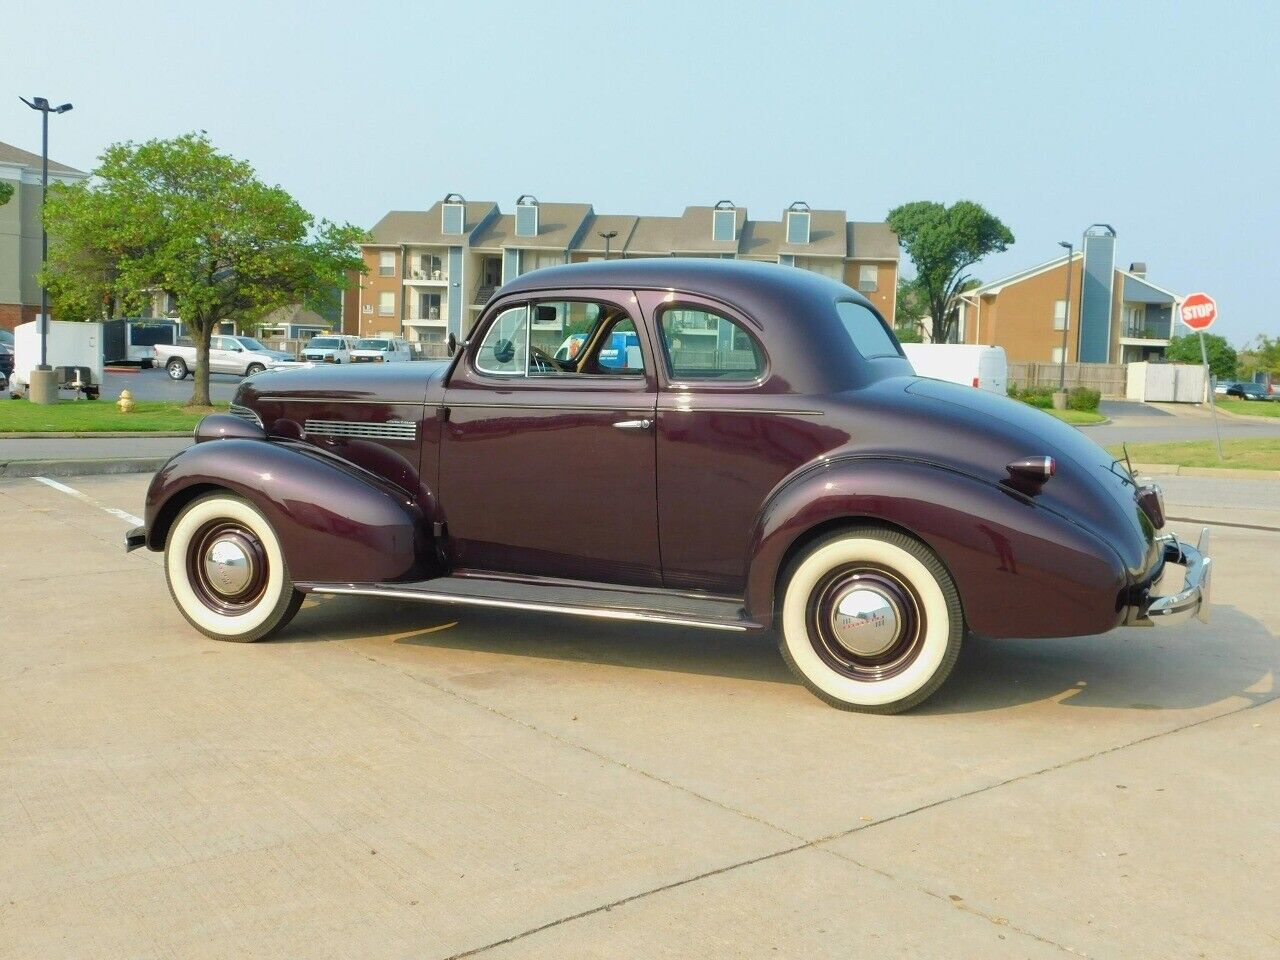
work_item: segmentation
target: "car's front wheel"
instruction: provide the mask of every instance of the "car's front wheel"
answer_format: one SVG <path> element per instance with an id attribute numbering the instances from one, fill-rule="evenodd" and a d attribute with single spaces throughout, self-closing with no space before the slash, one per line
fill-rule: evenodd
<path id="1" fill-rule="evenodd" d="M 165 554 L 165 566 L 170 592 L 180 611 L 192 626 L 214 639 L 241 642 L 260 641 L 288 623 L 299 609 L 304 596 L 293 587 L 279 539 L 266 518 L 249 502 L 226 493 L 216 493 L 197 499 L 183 509 L 170 529 Z"/>
<path id="2" fill-rule="evenodd" d="M 897 530 L 880 526 L 842 530 L 817 540 L 799 554 L 784 573 L 780 617 L 780 646 L 784 659 L 802 682 L 821 699 L 843 709 L 874 713 L 896 713 L 918 705 L 934 693 L 949 675 L 958 657 L 964 632 L 964 619 L 958 591 L 944 565 L 924 544 Z"/>
<path id="3" fill-rule="evenodd" d="M 171 380 L 180 381 L 186 378 L 189 372 L 186 363 L 180 358 L 171 358 L 166 365 L 166 371 Z"/>

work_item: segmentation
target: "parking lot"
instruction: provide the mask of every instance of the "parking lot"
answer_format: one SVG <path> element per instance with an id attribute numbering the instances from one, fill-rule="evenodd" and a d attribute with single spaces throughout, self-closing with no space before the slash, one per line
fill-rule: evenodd
<path id="1" fill-rule="evenodd" d="M 213 642 L 194 632 L 172 607 L 158 554 L 122 552 L 122 535 L 141 512 L 147 476 L 1 481 L 0 622 L 0 955 L 10 957 L 899 957 L 1274 957 L 1280 947 L 1275 854 L 1280 845 L 1280 705 L 1276 701 L 1280 495 L 1274 482 L 1171 478 L 1166 485 L 1174 531 L 1195 538 L 1201 520 L 1213 523 L 1213 622 L 1068 640 L 970 641 L 948 685 L 921 709 L 895 718 L 847 714 L 825 706 L 792 680 L 771 639 L 338 597 L 311 600 L 279 639 L 253 646 Z"/>

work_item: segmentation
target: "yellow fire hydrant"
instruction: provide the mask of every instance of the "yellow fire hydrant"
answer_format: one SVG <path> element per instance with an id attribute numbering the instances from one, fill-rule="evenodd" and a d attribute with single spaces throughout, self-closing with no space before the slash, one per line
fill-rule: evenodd
<path id="1" fill-rule="evenodd" d="M 117 402 L 117 405 L 120 411 L 127 414 L 132 411 L 135 405 L 130 390 L 122 390 Z"/>

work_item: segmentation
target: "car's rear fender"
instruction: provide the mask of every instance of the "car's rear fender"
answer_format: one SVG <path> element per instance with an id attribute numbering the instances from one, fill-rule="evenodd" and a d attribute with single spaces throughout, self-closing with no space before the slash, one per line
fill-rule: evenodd
<path id="1" fill-rule="evenodd" d="M 251 502 L 263 513 L 280 538 L 294 582 L 328 581 L 375 582 L 431 576 L 438 564 L 428 521 L 415 499 L 378 478 L 300 444 L 231 438 L 198 443 L 175 456 L 154 476 L 147 494 L 145 514 L 148 549 L 163 550 L 173 520 L 187 503 L 206 493 L 226 490 Z"/>
<path id="2" fill-rule="evenodd" d="M 1091 533 L 1011 490 L 926 463 L 888 458 L 852 457 L 802 471 L 774 491 L 750 536 L 745 604 L 747 616 L 758 623 L 771 624 L 781 577 L 790 559 L 813 538 L 841 525 L 889 524 L 918 538 L 938 555 L 957 584 L 969 629 L 989 637 L 1038 637 L 1083 635 L 1107 631 L 1119 624 L 1128 578 L 1117 554 Z"/>

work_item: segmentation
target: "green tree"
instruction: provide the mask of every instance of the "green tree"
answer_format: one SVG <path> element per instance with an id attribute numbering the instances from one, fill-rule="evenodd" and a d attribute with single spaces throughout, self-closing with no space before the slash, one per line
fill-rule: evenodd
<path id="1" fill-rule="evenodd" d="M 105 151 L 94 174 L 94 185 L 79 184 L 50 189 L 45 222 L 52 240 L 45 279 L 65 316 L 108 316 L 115 310 L 132 311 L 155 290 L 175 295 L 180 316 L 196 342 L 196 363 L 192 405 L 208 405 L 208 354 L 211 334 L 220 321 L 256 316 L 291 303 L 312 304 L 344 284 L 346 270 L 364 270 L 358 247 L 365 234 L 357 227 L 316 220 L 283 189 L 260 181 L 249 164 L 218 151 L 202 132 L 165 140 L 114 144 Z"/>
<path id="2" fill-rule="evenodd" d="M 1261 372 L 1270 373 L 1273 377 L 1280 376 L 1280 337 L 1270 337 L 1264 334 L 1260 334 L 1255 341 L 1249 344 L 1244 352 L 1239 355 L 1240 368 L 1248 368 L 1249 372 Z"/>
<path id="3" fill-rule="evenodd" d="M 12 183 L 4 181 L 0 181 L 0 206 L 7 204 L 13 195 L 14 189 Z"/>
<path id="4" fill-rule="evenodd" d="M 901 343 L 917 343 L 922 342 L 921 323 L 928 315 L 927 303 L 914 281 L 899 276 L 896 289 L 894 325 L 895 333 Z"/>
<path id="5" fill-rule="evenodd" d="M 1219 380 L 1233 379 L 1237 374 L 1238 357 L 1236 351 L 1223 336 L 1212 334 L 1204 334 L 1205 347 L 1211 372 Z M 1202 360 L 1198 334 L 1189 334 L 1172 338 L 1165 352 L 1165 358 L 1170 361 L 1200 365 Z"/>
<path id="6" fill-rule="evenodd" d="M 980 205 L 971 201 L 959 201 L 950 206 L 930 201 L 919 201 L 898 206 L 889 212 L 887 220 L 916 269 L 915 285 L 928 308 L 928 314 L 931 319 L 933 343 L 943 343 L 949 341 L 958 313 L 958 296 L 974 280 L 966 272 L 989 254 L 1004 251 L 1014 242 L 1014 236 L 1006 225 Z"/>

